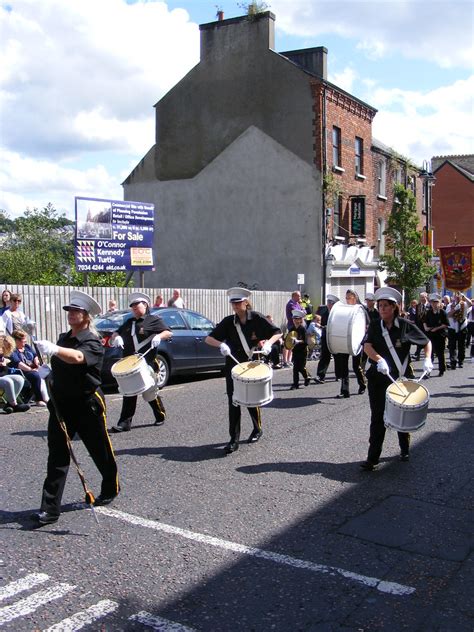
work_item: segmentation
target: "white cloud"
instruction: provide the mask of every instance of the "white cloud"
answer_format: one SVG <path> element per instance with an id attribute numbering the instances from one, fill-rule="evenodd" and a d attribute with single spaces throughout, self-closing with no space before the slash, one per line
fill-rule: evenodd
<path id="1" fill-rule="evenodd" d="M 474 56 L 473 41 L 473 16 L 474 6 L 470 0 L 383 0 L 371 1 L 349 0 L 344 1 L 312 0 L 271 0 L 271 10 L 277 15 L 279 28 L 289 34 L 304 37 L 311 37 L 324 34 L 335 34 L 358 41 L 357 46 L 372 58 L 382 57 L 390 50 L 407 58 L 433 61 L 443 68 L 462 67 L 471 69 Z"/>
<path id="2" fill-rule="evenodd" d="M 91 168 L 83 170 L 62 166 L 50 161 L 24 157 L 15 152 L 11 152 L 4 150 L 2 154 L 2 161 L 0 165 L 0 209 L 6 211 L 12 218 L 24 213 L 27 208 L 42 207 L 51 202 L 59 212 L 63 212 L 72 220 L 74 212 L 74 196 L 101 197 L 108 199 L 123 199 L 123 194 L 119 179 L 110 174 L 104 166 L 100 164 Z"/>
<path id="3" fill-rule="evenodd" d="M 154 123 L 153 104 L 199 60 L 199 34 L 196 25 L 190 22 L 187 12 L 179 10 L 169 12 L 164 2 L 140 2 L 129 5 L 123 0 L 10 0 L 11 11 L 0 9 L 0 30 L 2 34 L 2 51 L 0 55 L 0 108 L 2 112 L 2 142 L 11 150 L 41 157 L 54 155 L 58 158 L 99 150 L 135 151 L 140 141 L 144 153 L 153 141 L 153 134 L 143 141 Z"/>
<path id="4" fill-rule="evenodd" d="M 474 74 L 469 79 L 457 81 L 451 85 L 424 92 L 418 91 L 387 90 L 370 85 L 370 103 L 379 110 L 373 122 L 373 133 L 375 137 L 420 164 L 435 155 L 460 154 L 474 154 L 474 146 L 472 132 L 472 120 L 474 85 Z"/>

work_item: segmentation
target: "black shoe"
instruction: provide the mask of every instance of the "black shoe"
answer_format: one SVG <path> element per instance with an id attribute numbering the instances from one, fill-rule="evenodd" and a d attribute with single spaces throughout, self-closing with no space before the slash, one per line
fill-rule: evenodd
<path id="1" fill-rule="evenodd" d="M 459 363 L 458 366 L 459 368 L 463 368 L 463 364 L 461 363 Z"/>
<path id="2" fill-rule="evenodd" d="M 362 386 L 360 386 L 358 390 L 358 394 L 364 394 L 366 390 L 366 386 L 364 385 Z"/>
<path id="3" fill-rule="evenodd" d="M 350 393 L 346 391 L 344 391 L 342 392 L 336 396 L 337 399 L 348 398 L 350 397 Z"/>
<path id="4" fill-rule="evenodd" d="M 445 372 L 444 371 L 440 371 L 438 377 L 442 377 L 443 376 Z"/>
<path id="5" fill-rule="evenodd" d="M 36 521 L 37 522 L 41 525 L 45 525 L 52 524 L 58 521 L 59 517 L 59 515 L 54 514 L 44 511 L 42 511 L 37 513 L 33 516 Z"/>
<path id="6" fill-rule="evenodd" d="M 409 461 L 410 457 L 409 453 L 401 452 L 399 459 L 400 461 L 405 462 Z"/>
<path id="7" fill-rule="evenodd" d="M 304 385 L 305 387 L 309 385 L 310 383 L 310 378 L 306 378 L 304 381 Z"/>
<path id="8" fill-rule="evenodd" d="M 25 412 L 29 410 L 30 408 L 30 406 L 26 404 L 18 404 L 15 406 L 13 406 L 13 412 Z"/>
<path id="9" fill-rule="evenodd" d="M 156 419 L 154 423 L 155 426 L 160 426 L 164 424 L 165 420 L 164 416 L 162 419 Z"/>
<path id="10" fill-rule="evenodd" d="M 238 450 L 239 446 L 240 445 L 236 442 L 231 441 L 225 446 L 224 451 L 226 454 L 230 454 Z"/>
<path id="11" fill-rule="evenodd" d="M 3 408 L 4 413 L 6 414 L 10 414 L 14 412 L 14 411 L 13 407 L 7 404 Z"/>
<path id="12" fill-rule="evenodd" d="M 254 429 L 250 435 L 248 439 L 248 443 L 255 443 L 259 441 L 263 434 L 263 431 L 260 430 L 260 431 Z"/>
<path id="13" fill-rule="evenodd" d="M 319 377 L 319 376 L 315 378 L 314 379 L 315 384 L 324 384 L 325 382 L 325 378 L 323 377 Z"/>
<path id="14" fill-rule="evenodd" d="M 368 471 L 373 471 L 377 468 L 377 464 L 372 463 L 369 461 L 364 461 L 364 462 L 360 464 L 360 466 L 363 470 Z"/>
<path id="15" fill-rule="evenodd" d="M 116 426 L 114 426 L 110 429 L 112 433 L 116 433 L 127 432 L 131 430 L 131 424 L 123 423 L 118 422 Z"/>
<path id="16" fill-rule="evenodd" d="M 107 505 L 113 502 L 113 501 L 117 496 L 117 494 L 110 496 L 106 496 L 102 494 L 100 494 L 95 500 L 93 504 L 95 506 L 102 506 Z"/>
<path id="17" fill-rule="evenodd" d="M 294 390 L 299 389 L 299 385 L 292 385 L 290 388 L 290 390 Z"/>

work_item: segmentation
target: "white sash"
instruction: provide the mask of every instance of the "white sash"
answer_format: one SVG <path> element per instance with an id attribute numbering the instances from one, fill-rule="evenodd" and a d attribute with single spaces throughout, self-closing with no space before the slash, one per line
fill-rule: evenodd
<path id="1" fill-rule="evenodd" d="M 250 349 L 250 348 L 244 335 L 239 321 L 237 316 L 237 320 L 234 320 L 234 324 L 236 328 L 242 345 L 244 350 L 247 355 L 248 359 L 251 360 L 254 350 L 254 348 Z"/>
<path id="2" fill-rule="evenodd" d="M 149 342 L 151 341 L 155 334 L 154 333 L 149 336 L 144 340 L 141 342 L 139 342 L 136 333 L 136 322 L 137 321 L 133 320 L 131 330 L 131 335 L 135 351 L 136 352 L 137 352 L 142 348 Z"/>
<path id="3" fill-rule="evenodd" d="M 382 333 L 384 337 L 387 346 L 394 362 L 397 368 L 399 373 L 399 377 L 403 378 L 408 364 L 409 358 L 409 352 L 407 355 L 402 365 L 400 359 L 393 346 L 389 333 L 387 329 L 384 325 L 382 318 L 380 322 Z M 398 327 L 398 321 L 396 318 L 396 323 Z"/>

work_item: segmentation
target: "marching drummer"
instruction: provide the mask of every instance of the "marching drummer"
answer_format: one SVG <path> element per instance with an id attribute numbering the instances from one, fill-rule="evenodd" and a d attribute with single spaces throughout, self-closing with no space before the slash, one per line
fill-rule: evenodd
<path id="1" fill-rule="evenodd" d="M 310 382 L 310 376 L 306 368 L 307 354 L 307 333 L 304 321 L 306 315 L 306 311 L 295 309 L 292 311 L 293 325 L 286 336 L 293 336 L 293 383 L 289 390 L 294 390 L 299 388 L 299 374 L 301 374 L 304 380 L 304 385 L 308 386 Z"/>
<path id="2" fill-rule="evenodd" d="M 270 355 L 272 344 L 281 338 L 281 330 L 270 322 L 260 313 L 252 310 L 249 300 L 251 292 L 245 288 L 235 287 L 230 288 L 227 292 L 234 314 L 226 317 L 215 327 L 205 341 L 209 345 L 220 349 L 221 354 L 226 357 L 225 375 L 226 379 L 226 391 L 228 399 L 230 441 L 224 448 L 225 454 L 230 454 L 236 451 L 239 446 L 241 419 L 241 406 L 233 404 L 233 398 L 234 387 L 231 372 L 236 362 L 230 357 L 231 355 L 239 362 L 249 361 L 258 347 L 260 341 L 265 341 L 261 350 L 264 355 Z M 253 425 L 253 429 L 248 439 L 248 443 L 255 443 L 262 437 L 261 411 L 260 407 L 248 408 Z"/>
<path id="3" fill-rule="evenodd" d="M 380 320 L 372 320 L 368 328 L 364 350 L 368 357 L 370 365 L 367 373 L 371 418 L 368 457 L 360 466 L 368 472 L 377 468 L 385 436 L 384 414 L 386 390 L 394 378 L 402 377 L 413 378 L 414 374 L 410 361 L 410 346 L 414 344 L 424 346 L 425 358 L 423 370 L 428 373 L 434 368 L 431 359 L 431 343 L 425 334 L 415 325 L 408 320 L 400 317 L 399 312 L 402 296 L 396 289 L 389 287 L 378 288 L 375 294 Z M 400 460 L 409 461 L 410 433 L 398 432 L 400 451 Z"/>
<path id="4" fill-rule="evenodd" d="M 150 313 L 150 306 L 151 300 L 148 295 L 137 292 L 130 295 L 129 304 L 133 317 L 126 321 L 114 334 L 111 339 L 111 344 L 116 347 L 122 347 L 125 357 L 135 354 L 145 354 L 152 348 L 156 350 L 162 340 L 167 340 L 172 337 L 172 333 L 159 315 Z M 110 429 L 117 433 L 130 431 L 137 404 L 137 395 L 124 396 L 119 421 Z M 149 403 L 155 418 L 155 425 L 163 425 L 165 418 L 165 409 L 161 398 L 157 395 Z M 155 371 L 159 369 L 159 363 L 155 357 L 155 351 L 152 351 L 145 356 L 148 365 Z"/>

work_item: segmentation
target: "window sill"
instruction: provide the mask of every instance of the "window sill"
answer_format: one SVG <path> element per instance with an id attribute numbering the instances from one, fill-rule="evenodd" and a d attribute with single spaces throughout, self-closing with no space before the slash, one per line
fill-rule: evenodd
<path id="1" fill-rule="evenodd" d="M 378 194 L 377 195 L 377 199 L 384 201 L 387 201 L 388 198 L 385 196 Z"/>
<path id="2" fill-rule="evenodd" d="M 332 168 L 333 172 L 341 173 L 345 173 L 345 169 L 339 166 L 335 165 Z"/>
<path id="3" fill-rule="evenodd" d="M 358 173 L 355 174 L 355 179 L 360 180 L 366 180 L 366 176 L 362 174 Z"/>

